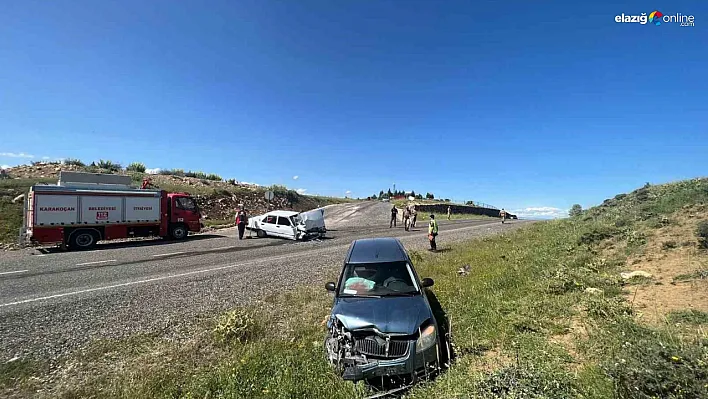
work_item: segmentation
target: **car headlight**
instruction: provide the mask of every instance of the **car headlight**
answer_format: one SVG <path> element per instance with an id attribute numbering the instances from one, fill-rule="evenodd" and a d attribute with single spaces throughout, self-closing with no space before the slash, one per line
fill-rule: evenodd
<path id="1" fill-rule="evenodd" d="M 416 343 L 416 352 L 418 353 L 423 351 L 427 349 L 436 344 L 437 338 L 435 327 L 432 324 L 427 327 L 423 329 Z"/>

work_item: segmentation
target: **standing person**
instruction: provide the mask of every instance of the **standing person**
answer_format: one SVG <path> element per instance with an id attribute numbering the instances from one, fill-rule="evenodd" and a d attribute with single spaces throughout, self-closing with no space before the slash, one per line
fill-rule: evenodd
<path id="1" fill-rule="evenodd" d="M 391 210 L 390 228 L 395 227 L 396 227 L 398 210 L 397 209 L 394 204 Z"/>
<path id="2" fill-rule="evenodd" d="M 429 229 L 429 233 L 428 237 L 430 242 L 430 249 L 431 251 L 435 251 L 437 250 L 436 243 L 436 237 L 438 234 L 438 225 L 434 215 L 432 213 L 430 216 Z"/>
<path id="3" fill-rule="evenodd" d="M 416 206 L 414 205 L 411 206 L 412 221 L 411 225 L 414 229 L 416 224 L 417 218 L 417 213 Z"/>
<path id="4" fill-rule="evenodd" d="M 451 220 L 451 208 L 452 207 L 448 206 L 447 211 L 447 220 Z"/>
<path id="5" fill-rule="evenodd" d="M 238 234 L 239 240 L 242 240 L 244 235 L 246 225 L 248 221 L 248 217 L 246 211 L 242 208 L 237 214 L 236 220 L 236 224 L 238 229 Z"/>
<path id="6" fill-rule="evenodd" d="M 502 210 L 500 212 L 500 216 L 502 220 L 502 224 L 504 224 L 505 218 L 506 220 L 507 213 L 503 207 Z"/>
<path id="7" fill-rule="evenodd" d="M 404 229 L 407 231 L 409 231 L 410 223 L 410 210 L 408 206 L 405 207 L 403 214 L 403 219 Z"/>

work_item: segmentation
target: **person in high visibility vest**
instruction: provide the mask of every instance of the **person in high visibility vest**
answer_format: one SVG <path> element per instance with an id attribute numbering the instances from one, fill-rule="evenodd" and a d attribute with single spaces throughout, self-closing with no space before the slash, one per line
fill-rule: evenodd
<path id="1" fill-rule="evenodd" d="M 430 215 L 429 229 L 429 233 L 428 237 L 430 242 L 430 250 L 432 251 L 436 251 L 437 247 L 436 246 L 436 237 L 438 234 L 438 225 L 436 220 L 434 214 Z"/>

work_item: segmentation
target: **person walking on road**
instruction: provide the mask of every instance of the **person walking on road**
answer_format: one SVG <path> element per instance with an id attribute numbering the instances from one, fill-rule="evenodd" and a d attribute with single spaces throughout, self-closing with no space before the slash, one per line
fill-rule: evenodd
<path id="1" fill-rule="evenodd" d="M 437 250 L 436 241 L 436 237 L 438 234 L 438 225 L 436 220 L 434 214 L 431 214 L 430 217 L 428 236 L 430 244 L 430 249 L 431 251 L 435 251 Z"/>
<path id="2" fill-rule="evenodd" d="M 409 231 L 410 225 L 410 209 L 407 205 L 403 213 L 403 222 L 405 231 Z"/>
<path id="3" fill-rule="evenodd" d="M 237 214 L 236 221 L 237 228 L 238 230 L 238 234 L 239 240 L 242 240 L 244 235 L 246 224 L 247 226 L 248 218 L 245 209 L 242 208 Z"/>
<path id="4" fill-rule="evenodd" d="M 500 218 L 502 219 L 502 223 L 503 225 L 507 216 L 507 213 L 503 207 L 502 210 L 500 212 Z"/>
<path id="5" fill-rule="evenodd" d="M 398 210 L 397 209 L 394 204 L 391 210 L 390 228 L 395 227 L 396 227 Z"/>
<path id="6" fill-rule="evenodd" d="M 451 220 L 451 208 L 452 207 L 448 206 L 447 211 L 447 220 Z"/>
<path id="7" fill-rule="evenodd" d="M 411 223 L 411 227 L 415 228 L 417 219 L 417 212 L 416 207 L 417 206 L 413 205 L 411 207 L 411 215 L 412 219 Z"/>

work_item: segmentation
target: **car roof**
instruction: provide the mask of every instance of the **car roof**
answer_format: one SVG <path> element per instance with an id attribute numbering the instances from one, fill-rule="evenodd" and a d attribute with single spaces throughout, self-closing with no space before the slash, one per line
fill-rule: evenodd
<path id="1" fill-rule="evenodd" d="M 288 211 L 276 210 L 278 211 L 272 211 L 265 214 L 264 216 L 267 215 L 279 216 L 288 217 L 294 216 L 298 214 L 298 212 Z"/>
<path id="2" fill-rule="evenodd" d="M 355 240 L 352 244 L 346 262 L 350 264 L 359 263 L 380 263 L 402 261 L 406 261 L 408 257 L 402 245 L 398 239 L 394 238 L 371 238 Z"/>

